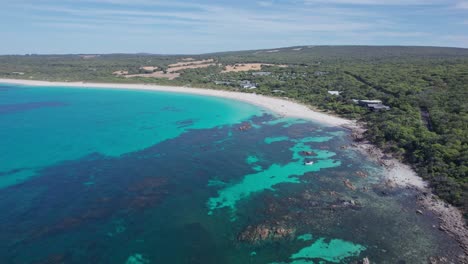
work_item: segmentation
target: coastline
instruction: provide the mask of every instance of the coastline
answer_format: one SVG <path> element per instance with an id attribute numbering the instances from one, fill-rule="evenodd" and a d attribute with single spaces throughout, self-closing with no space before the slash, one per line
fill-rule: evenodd
<path id="1" fill-rule="evenodd" d="M 166 86 L 142 84 L 125 84 L 103 83 L 71 82 L 58 82 L 12 79 L 0 79 L 0 83 L 7 83 L 21 85 L 35 86 L 66 87 L 113 89 L 140 90 L 166 92 L 183 93 L 218 97 L 225 98 L 248 103 L 270 111 L 281 117 L 285 117 L 298 118 L 316 122 L 328 126 L 338 126 L 351 131 L 353 140 L 357 143 L 351 146 L 375 161 L 385 166 L 385 179 L 395 185 L 403 188 L 408 187 L 424 190 L 428 188 L 426 182 L 414 172 L 412 168 L 393 158 L 385 158 L 385 154 L 369 142 L 363 140 L 363 135 L 365 131 L 364 126 L 354 121 L 342 118 L 329 114 L 318 112 L 305 105 L 283 98 L 276 98 L 257 94 L 220 90 L 174 86 Z"/>
<path id="2" fill-rule="evenodd" d="M 272 112 L 284 117 L 298 118 L 316 122 L 328 126 L 353 126 L 354 122 L 343 118 L 315 111 L 305 105 L 290 100 L 271 97 L 263 95 L 230 91 L 187 87 L 154 85 L 146 84 L 91 83 L 83 82 L 57 82 L 11 79 L 0 79 L 0 83 L 5 83 L 21 85 L 36 86 L 63 87 L 95 88 L 110 89 L 140 90 L 166 92 L 183 93 L 199 95 L 203 95 L 231 99 L 252 104 L 271 111 Z"/>
<path id="3" fill-rule="evenodd" d="M 386 188 L 395 187 L 413 189 L 418 193 L 416 200 L 421 209 L 414 213 L 423 214 L 431 212 L 439 219 L 439 230 L 445 232 L 454 238 L 468 256 L 468 233 L 463 216 L 458 209 L 442 201 L 436 197 L 423 179 L 417 175 L 411 167 L 402 163 L 395 158 L 389 157 L 376 147 L 362 138 L 365 129 L 354 121 L 315 111 L 306 105 L 300 104 L 289 99 L 270 97 L 256 94 L 219 90 L 198 88 L 141 84 L 98 83 L 76 82 L 57 82 L 11 79 L 0 79 L 0 83 L 34 86 L 65 87 L 90 88 L 138 90 L 180 93 L 209 96 L 231 99 L 251 104 L 270 111 L 282 117 L 298 118 L 319 123 L 326 126 L 337 126 L 349 129 L 355 142 L 351 147 L 367 156 L 384 167 L 384 179 Z"/>
<path id="4" fill-rule="evenodd" d="M 367 156 L 385 167 L 385 179 L 395 185 L 403 188 L 407 187 L 425 190 L 428 188 L 426 182 L 414 172 L 412 168 L 393 158 L 388 159 L 383 152 L 367 141 L 363 140 L 363 135 L 365 131 L 364 126 L 355 121 L 342 118 L 329 114 L 318 112 L 305 105 L 283 98 L 276 98 L 257 94 L 220 90 L 174 86 L 166 86 L 142 84 L 125 84 L 103 83 L 73 82 L 57 82 L 30 80 L 10 79 L 4 79 L 0 78 L 0 83 L 5 83 L 32 86 L 67 87 L 89 88 L 138 90 L 183 93 L 210 96 L 225 98 L 248 103 L 270 111 L 281 117 L 285 117 L 298 118 L 316 122 L 328 126 L 337 126 L 350 130 L 352 138 L 357 144 L 353 144 L 351 147 Z"/>
<path id="5" fill-rule="evenodd" d="M 351 128 L 352 132 L 351 137 L 355 143 L 349 147 L 363 154 L 384 168 L 385 178 L 384 186 L 389 189 L 398 188 L 402 188 L 409 189 L 415 192 L 415 199 L 419 209 L 414 213 L 422 215 L 430 214 L 437 218 L 439 226 L 432 226 L 447 234 L 457 242 L 466 255 L 458 256 L 460 263 L 468 263 L 468 229 L 462 212 L 454 206 L 442 200 L 432 192 L 432 190 L 427 182 L 419 176 L 416 173 L 410 166 L 401 162 L 395 158 L 388 155 L 368 141 L 363 138 L 365 130 L 362 125 L 357 124 Z M 441 259 L 433 258 L 428 263 L 448 263 Z"/>

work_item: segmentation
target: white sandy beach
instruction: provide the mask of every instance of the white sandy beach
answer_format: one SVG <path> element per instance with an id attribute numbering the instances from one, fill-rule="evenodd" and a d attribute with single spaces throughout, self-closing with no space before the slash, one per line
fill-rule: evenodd
<path id="1" fill-rule="evenodd" d="M 245 102 L 256 105 L 284 117 L 291 117 L 314 121 L 327 126 L 339 126 L 349 128 L 362 134 L 364 130 L 353 121 L 327 114 L 315 111 L 304 105 L 290 100 L 265 96 L 249 93 L 235 92 L 219 90 L 196 88 L 139 84 L 92 83 L 78 82 L 53 82 L 30 80 L 0 79 L 0 83 L 7 83 L 32 86 L 65 87 L 95 88 L 116 89 L 129 89 L 159 91 L 194 94 L 227 98 Z M 408 166 L 394 159 L 385 162 L 391 164 L 391 166 L 386 166 L 385 177 L 400 186 L 410 186 L 422 189 L 426 187 L 426 183 Z M 367 142 L 368 143 L 361 143 L 359 149 L 367 154 L 371 158 L 379 161 L 384 154 Z"/>
<path id="2" fill-rule="evenodd" d="M 294 117 L 317 122 L 327 126 L 341 126 L 362 134 L 364 130 L 353 121 L 327 114 L 315 111 L 308 107 L 290 100 L 265 96 L 249 93 L 236 92 L 208 89 L 171 86 L 150 85 L 144 84 L 126 84 L 104 83 L 66 82 L 54 82 L 30 80 L 4 79 L 0 79 L 0 83 L 6 83 L 33 86 L 64 87 L 97 88 L 114 89 L 129 89 L 159 91 L 194 94 L 219 97 L 232 99 L 256 105 L 284 117 Z M 391 164 L 391 166 L 386 166 L 385 177 L 400 186 L 410 186 L 422 189 L 426 187 L 426 183 L 408 166 L 394 159 L 385 162 Z M 381 161 L 384 154 L 370 144 L 362 142 L 358 149 L 365 153 L 372 159 L 377 161 Z"/>
<path id="3" fill-rule="evenodd" d="M 200 95 L 212 96 L 232 99 L 249 103 L 271 111 L 281 116 L 299 118 L 314 121 L 329 126 L 348 126 L 353 125 L 352 121 L 331 115 L 315 111 L 304 105 L 289 100 L 248 93 L 226 91 L 209 89 L 167 86 L 140 84 L 126 84 L 104 83 L 65 82 L 53 82 L 29 80 L 0 79 L 0 83 L 7 83 L 23 85 L 36 86 L 71 87 L 90 88 L 128 89 L 145 90 L 195 94 Z"/>

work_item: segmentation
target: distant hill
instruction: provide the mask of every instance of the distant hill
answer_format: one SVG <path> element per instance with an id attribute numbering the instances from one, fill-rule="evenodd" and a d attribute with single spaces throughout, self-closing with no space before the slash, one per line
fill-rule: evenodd
<path id="1" fill-rule="evenodd" d="M 238 57 L 248 61 L 279 61 L 283 63 L 310 63 L 311 61 L 350 60 L 365 60 L 411 58 L 417 58 L 421 59 L 428 58 L 444 58 L 451 57 L 453 58 L 468 57 L 468 49 L 462 48 L 436 47 L 400 46 L 297 46 L 291 47 L 263 50 L 258 50 L 238 51 L 203 54 L 203 56 L 213 56 L 220 57 L 224 59 L 232 59 Z"/>

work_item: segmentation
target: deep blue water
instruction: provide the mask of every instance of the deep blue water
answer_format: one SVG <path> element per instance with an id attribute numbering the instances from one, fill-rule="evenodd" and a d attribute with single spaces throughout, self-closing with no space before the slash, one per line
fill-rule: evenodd
<path id="1" fill-rule="evenodd" d="M 413 191 L 396 189 L 382 192 L 382 169 L 361 155 L 343 147 L 351 144 L 346 130 L 293 119 L 280 119 L 258 108 L 242 103 L 215 98 L 143 91 L 51 88 L 37 88 L 0 85 L 0 188 L 0 263 L 310 263 L 348 263 L 369 257 L 373 263 L 425 263 L 430 256 L 441 255 L 453 258 L 461 252 L 455 243 L 443 233 L 432 227 L 436 222 L 431 215 L 417 215 Z M 313 160 L 312 166 L 303 164 Z"/>

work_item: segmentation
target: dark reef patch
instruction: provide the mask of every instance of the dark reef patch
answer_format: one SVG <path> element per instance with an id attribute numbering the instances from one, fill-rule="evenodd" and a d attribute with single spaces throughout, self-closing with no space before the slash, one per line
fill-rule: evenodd
<path id="1" fill-rule="evenodd" d="M 388 196 L 378 193 L 389 189 L 379 179 L 378 166 L 342 147 L 351 143 L 346 136 L 336 136 L 341 130 L 337 128 L 321 128 L 309 123 L 271 123 L 273 116 L 265 115 L 244 123 L 201 130 L 190 130 L 176 138 L 164 141 L 147 148 L 116 157 L 103 156 L 97 153 L 44 168 L 33 178 L 20 185 L 0 190 L 0 209 L 3 213 L 0 219 L 0 263 L 124 263 L 133 256 L 157 263 L 254 263 L 291 262 L 291 255 L 322 238 L 325 244 L 339 239 L 365 246 L 365 253 L 345 259 L 350 263 L 368 257 L 374 263 L 396 263 L 401 260 L 412 263 L 432 257 L 452 259 L 460 253 L 453 241 L 432 226 L 436 220 L 432 216 L 415 214 L 417 207 L 411 190 L 392 189 Z M 242 181 L 245 176 L 274 165 L 285 165 L 292 162 L 292 148 L 298 144 L 298 139 L 315 136 L 320 140 L 301 143 L 313 150 L 297 150 L 298 156 L 316 159 L 323 149 L 337 154 L 332 158 L 340 162 L 336 167 L 306 173 L 296 182 L 280 183 L 266 190 L 252 194 L 236 203 L 236 213 L 224 208 L 209 216 L 207 201 L 221 190 Z M 283 135 L 290 137 L 270 144 L 264 138 Z M 312 240 L 306 241 L 297 238 L 305 233 Z M 249 129 L 238 130 L 249 123 Z M 321 139 L 332 137 L 328 142 Z"/>
<path id="2" fill-rule="evenodd" d="M 12 104 L 8 104 L 0 105 L 0 114 L 8 114 L 25 111 L 42 108 L 53 107 L 62 107 L 67 105 L 67 103 L 61 102 L 50 101 L 50 102 L 45 101 L 43 102 L 32 102 L 24 103 Z"/>

